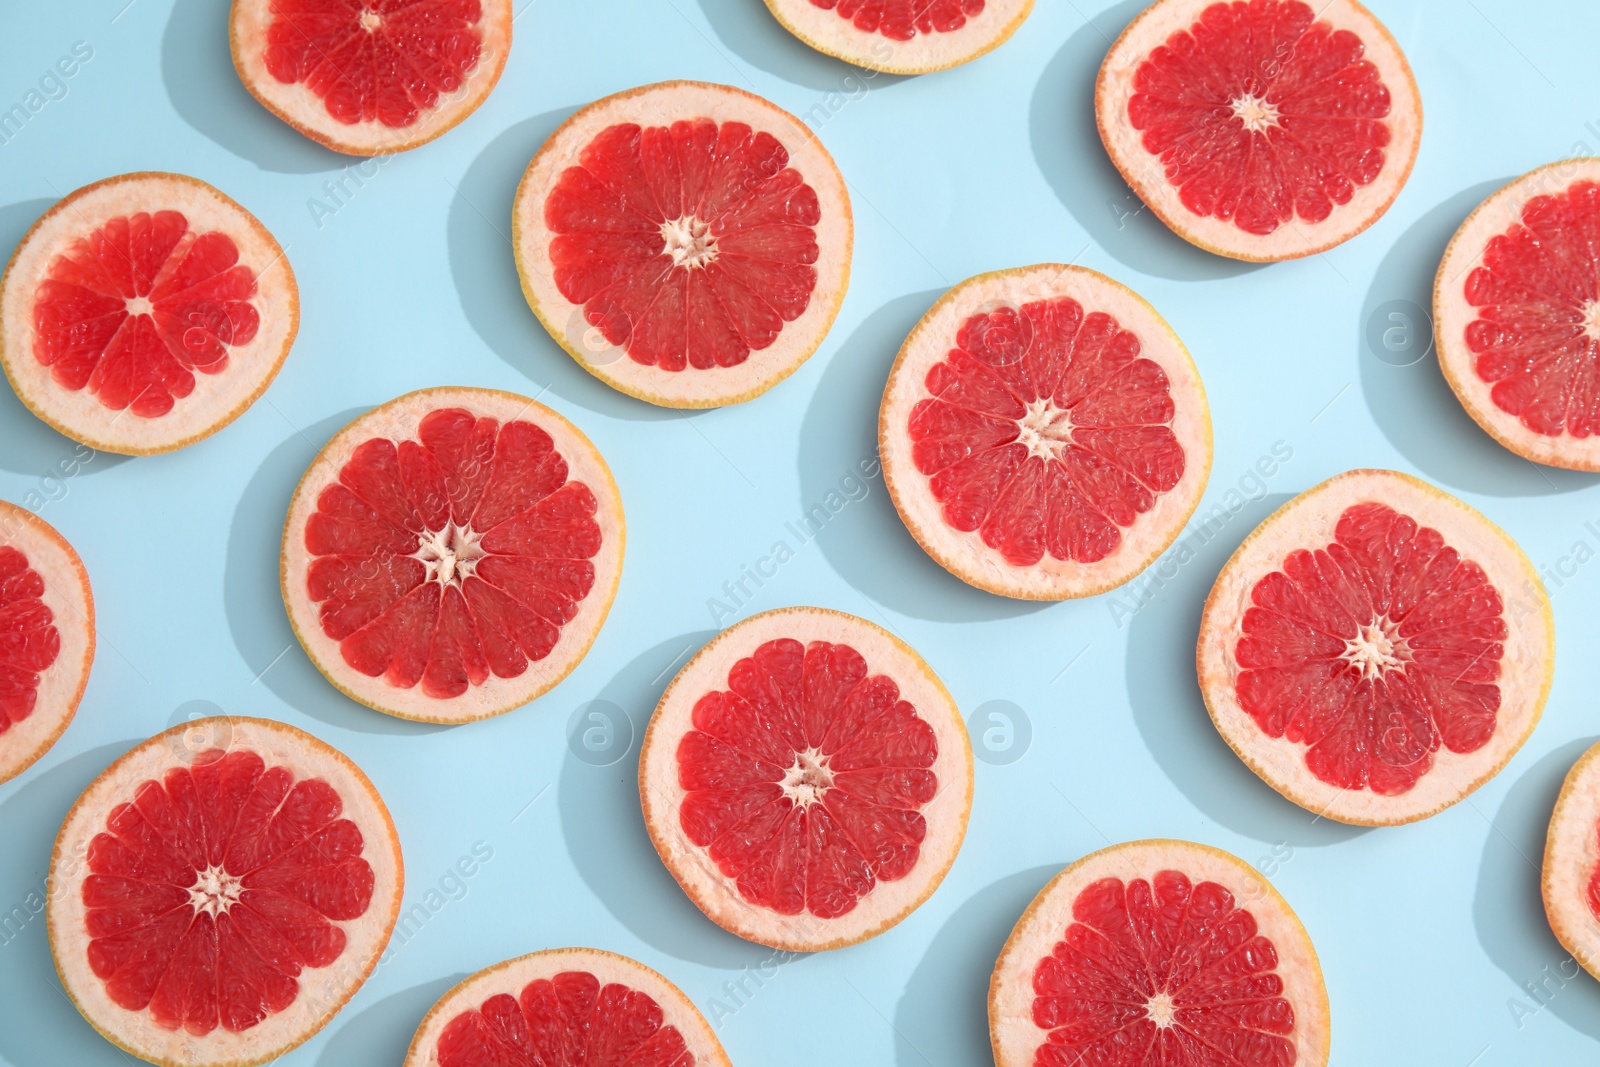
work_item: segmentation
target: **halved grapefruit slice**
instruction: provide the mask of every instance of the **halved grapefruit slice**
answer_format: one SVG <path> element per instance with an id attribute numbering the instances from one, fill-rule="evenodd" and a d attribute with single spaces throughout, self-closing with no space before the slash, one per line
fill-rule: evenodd
<path id="1" fill-rule="evenodd" d="M 1328 998 L 1317 954 L 1301 922 L 1271 883 L 1244 862 L 1221 850 L 1185 841 L 1153 840 L 1121 844 L 1089 855 L 1066 868 L 1041 891 L 1018 922 L 995 966 L 990 986 L 989 1017 L 996 1067 L 1144 1067 L 1158 1063 L 1166 1067 L 1323 1067 L 1329 1058 L 1330 1024 Z"/>
<path id="2" fill-rule="evenodd" d="M 418 1028 L 403 1067 L 693 1067 L 729 1067 L 728 1059 L 706 1020 L 679 989 L 655 971 L 627 957 L 595 949 L 569 948 L 538 952 L 498 964 L 468 977 L 445 994 L 431 1009 Z"/>
<path id="3" fill-rule="evenodd" d="M 79 189 L 48 209 L 19 244 L 0 283 L 0 362 L 23 404 L 58 431 L 98 450 L 137 455 L 171 451 L 207 437 L 237 418 L 269 386 L 287 355 L 298 329 L 299 307 L 295 277 L 278 243 L 254 216 L 212 186 L 185 175 L 145 172 L 109 178 Z"/>
<path id="4" fill-rule="evenodd" d="M 1322 252 L 1359 234 L 1384 214 L 1409 177 L 1420 143 L 1423 110 L 1408 60 L 1386 28 L 1356 0 L 1158 0 L 1134 20 L 1113 45 L 1098 74 L 1095 105 L 1100 136 L 1122 177 L 1160 219 L 1184 239 L 1213 253 L 1247 261 L 1283 261 Z"/>
<path id="5" fill-rule="evenodd" d="M 386 155 L 418 147 L 446 133 L 480 106 L 498 81 L 510 50 L 513 18 L 511 0 L 232 0 L 230 43 L 234 65 L 245 87 L 268 110 L 306 136 L 335 151 L 362 156 Z"/>
<path id="6" fill-rule="evenodd" d="M 1536 572 L 1515 542 L 1478 512 L 1425 482 L 1390 470 L 1354 470 L 1331 479 L 1286 503 L 1248 537 L 1223 568 L 1205 606 L 1196 656 L 1201 688 L 1212 719 L 1232 749 L 1275 790 L 1318 815 L 1358 825 L 1392 825 L 1426 818 L 1468 795 L 1499 771 L 1533 732 L 1554 676 L 1554 618 Z"/>
<path id="7" fill-rule="evenodd" d="M 1031 12 L 1034 0 L 766 0 L 767 6 L 783 26 L 812 48 L 866 69 L 904 75 L 928 73 L 958 66 L 984 55 L 1009 40 Z"/>
<path id="8" fill-rule="evenodd" d="M 296 491 L 285 528 L 281 569 L 283 595 L 295 633 L 316 666 L 341 692 L 370 707 L 398 717 L 441 723 L 467 722 L 508 712 L 547 692 L 575 668 L 599 634 L 620 580 L 625 545 L 622 503 L 606 462 L 581 431 L 552 410 L 517 394 L 485 389 L 442 387 L 406 394 L 363 415 L 335 435 L 309 468 Z"/>
<path id="9" fill-rule="evenodd" d="M 90 785 L 67 815 L 51 859 L 47 916 L 51 948 L 64 989 L 100 1034 L 127 1052 L 168 1067 L 246 1067 L 275 1059 L 317 1033 L 370 975 L 395 924 L 402 895 L 402 857 L 393 822 L 371 781 L 341 753 L 295 727 L 263 719 L 221 716 L 183 724 L 145 741 L 112 764 Z"/>
<path id="10" fill-rule="evenodd" d="M 1587 750 L 1566 776 L 1550 821 L 1543 862 L 1541 885 L 1546 916 L 1558 940 L 1590 974 L 1600 979 L 1600 744 Z"/>
<path id="11" fill-rule="evenodd" d="M 0 783 L 25 771 L 57 741 L 72 720 L 86 688 L 96 646 L 94 603 L 88 576 L 76 551 L 53 527 L 29 511 L 0 500 Z"/>
<path id="12" fill-rule="evenodd" d="M 513 245 L 526 299 L 547 330 L 586 370 L 623 392 L 665 407 L 708 408 L 749 400 L 786 378 L 816 350 L 835 319 L 848 284 L 854 230 L 848 192 L 832 158 L 811 131 L 795 117 L 760 97 L 726 86 L 676 80 L 609 96 L 576 112 L 535 154 L 520 185 L 513 210 Z"/>
<path id="13" fill-rule="evenodd" d="M 728 628 L 696 654 L 668 687 L 644 736 L 639 774 L 645 820 L 656 849 L 687 894 L 715 923 L 748 940 L 794 952 L 830 949 L 872 938 L 905 918 L 934 892 L 959 852 L 971 806 L 974 764 L 965 728 L 950 694 L 918 655 L 897 638 L 862 618 L 806 606 L 765 612 Z"/>
<path id="14" fill-rule="evenodd" d="M 1471 214 L 1452 240 L 1441 263 L 1435 286 L 1435 314 L 1441 370 L 1469 414 L 1496 440 L 1519 455 L 1539 463 L 1586 471 L 1600 471 L 1600 263 L 1594 251 L 1600 244 L 1600 158 L 1565 160 L 1536 170 L 1499 190 Z"/>
<path id="15" fill-rule="evenodd" d="M 1137 294 L 1097 272 L 1073 266 L 1043 265 L 981 275 L 956 286 L 931 308 L 908 337 L 891 371 L 880 410 L 880 454 L 892 500 L 912 535 L 935 560 L 962 580 L 990 592 L 1024 599 L 1057 600 L 1098 594 L 1127 581 L 1149 565 L 1181 532 L 1204 492 L 1212 456 L 1210 414 L 1199 374 L 1182 343 L 1156 311 Z"/>

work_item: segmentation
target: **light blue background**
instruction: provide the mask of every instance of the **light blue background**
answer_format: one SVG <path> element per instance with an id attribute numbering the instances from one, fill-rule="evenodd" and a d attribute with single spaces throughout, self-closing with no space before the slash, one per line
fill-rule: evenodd
<path id="1" fill-rule="evenodd" d="M 483 108 L 442 140 L 391 161 L 319 227 L 309 205 L 350 162 L 302 139 L 248 98 L 230 67 L 223 0 L 9 4 L 0 36 L 0 109 L 15 103 L 78 40 L 95 56 L 0 152 L 0 253 L 59 195 L 103 176 L 138 169 L 182 170 L 213 182 L 258 214 L 285 246 L 300 281 L 304 319 L 294 352 L 266 397 L 223 433 L 174 455 L 130 461 L 102 455 L 62 485 L 48 477 L 75 450 L 0 388 L 0 497 L 33 501 L 84 555 L 99 604 L 101 650 L 77 721 L 41 763 L 0 789 L 0 910 L 42 886 L 51 840 L 73 798 L 107 763 L 137 741 L 206 707 L 279 718 L 307 728 L 356 758 L 383 791 L 403 835 L 410 908 L 477 844 L 494 857 L 385 964 L 323 1033 L 281 1062 L 309 1067 L 397 1066 L 426 1007 L 467 972 L 539 947 L 585 943 L 633 955 L 671 976 L 718 1025 L 731 1057 L 743 1067 L 818 1058 L 848 1066 L 940 1067 L 989 1063 L 984 998 L 992 961 L 1017 915 L 1053 871 L 1109 841 L 1171 835 L 1217 844 L 1267 869 L 1317 940 L 1332 996 L 1335 1058 L 1343 1064 L 1526 1064 L 1593 1060 L 1600 1031 L 1600 984 L 1549 981 L 1544 1008 L 1525 989 L 1567 958 L 1546 928 L 1537 889 L 1544 828 L 1563 774 L 1595 737 L 1599 563 L 1552 587 L 1562 654 L 1544 722 L 1503 774 L 1465 802 L 1419 825 L 1368 832 L 1317 821 L 1264 786 L 1224 747 L 1204 714 L 1191 666 L 1200 605 L 1222 561 L 1250 528 L 1290 495 L 1350 466 L 1389 466 L 1417 473 L 1480 507 L 1509 530 L 1543 569 L 1600 540 L 1600 481 L 1521 462 L 1480 433 L 1452 399 L 1431 356 L 1407 367 L 1375 358 L 1368 324 L 1391 300 L 1426 305 L 1443 244 L 1472 207 L 1510 177 L 1572 153 L 1600 154 L 1599 20 L 1587 0 L 1378 0 L 1373 5 L 1410 54 L 1428 111 L 1421 158 L 1393 210 L 1363 236 L 1318 258 L 1255 269 L 1193 250 L 1136 207 L 1094 135 L 1090 90 L 1099 59 L 1141 3 L 1046 0 L 1008 46 L 975 64 L 922 79 L 865 78 L 790 39 L 755 0 L 522 0 L 505 78 Z M 1217 454 L 1204 509 L 1224 498 L 1279 441 L 1294 455 L 1203 552 L 1120 627 L 1104 598 L 1040 608 L 967 589 L 923 556 L 901 526 L 877 478 L 737 614 L 810 602 L 865 615 L 901 633 L 942 675 L 966 712 L 1003 699 L 1032 719 L 1031 749 L 1010 765 L 981 764 L 967 845 L 938 894 L 898 928 L 862 946 L 787 963 L 737 1011 L 723 986 L 770 956 L 706 922 L 669 879 L 644 835 L 633 779 L 637 748 L 603 769 L 577 760 L 566 741 L 570 718 L 586 701 L 612 701 L 641 729 L 673 669 L 716 629 L 708 603 L 874 449 L 877 402 L 898 342 L 941 290 L 981 270 L 1073 258 L 1132 285 L 1161 309 L 1193 351 L 1211 396 Z M 494 721 L 446 731 L 403 723 L 357 706 L 330 689 L 293 642 L 276 586 L 280 528 L 292 487 L 321 443 L 353 416 L 402 392 L 436 384 L 476 384 L 538 395 L 589 433 L 613 466 L 630 519 L 627 567 L 611 619 L 579 670 L 538 703 Z M 795 377 L 753 403 L 689 417 L 632 401 L 586 375 L 545 336 L 521 299 L 507 237 L 514 185 L 535 148 L 576 106 L 625 87 L 677 76 L 730 82 L 813 118 L 852 187 L 857 227 L 853 284 L 834 332 Z M 22 1067 L 121 1064 L 61 994 L 38 919 L 0 947 L 0 1059 Z"/>

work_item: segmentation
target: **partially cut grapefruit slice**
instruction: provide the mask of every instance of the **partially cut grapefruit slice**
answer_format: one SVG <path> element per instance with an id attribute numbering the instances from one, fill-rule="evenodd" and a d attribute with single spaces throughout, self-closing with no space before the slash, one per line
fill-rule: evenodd
<path id="1" fill-rule="evenodd" d="M 1577 470 L 1600 471 L 1600 259 L 1600 158 L 1566 160 L 1536 170 L 1499 190 L 1472 213 L 1451 242 L 1442 261 L 1435 285 L 1435 317 L 1441 370 L 1469 414 L 1501 444 L 1531 461 Z"/>
<path id="2" fill-rule="evenodd" d="M 953 862 L 964 836 L 973 790 L 973 758 L 964 725 L 943 684 L 914 651 L 883 629 L 853 616 L 814 607 L 765 612 L 730 627 L 696 654 L 668 687 L 645 734 L 639 771 L 644 818 L 657 851 L 690 898 L 717 924 L 748 940 L 791 951 L 822 951 L 866 940 L 901 921 L 933 893 Z"/>
<path id="3" fill-rule="evenodd" d="M 1553 615 L 1538 575 L 1515 542 L 1475 510 L 1421 480 L 1392 471 L 1356 470 L 1337 476 L 1289 501 L 1251 534 L 1223 568 L 1205 606 L 1197 652 L 1200 685 L 1211 717 L 1231 748 L 1274 789 L 1320 816 L 1359 825 L 1390 825 L 1423 819 L 1462 799 L 1498 772 L 1533 732 L 1552 682 L 1554 655 Z"/>
<path id="4" fill-rule="evenodd" d="M 891 371 L 880 411 L 880 453 L 891 498 L 914 538 L 944 568 L 979 589 L 1023 599 L 1056 600 L 1099 594 L 1127 581 L 1149 565 L 1181 532 L 1204 492 L 1212 456 L 1211 423 L 1201 379 L 1184 346 L 1159 314 L 1136 293 L 1096 272 L 1072 266 L 1043 265 L 977 276 L 957 286 L 936 303 L 909 335 Z"/>
<path id="5" fill-rule="evenodd" d="M 513 18 L 511 0 L 232 0 L 230 42 L 234 65 L 245 87 L 268 110 L 306 136 L 335 151 L 362 156 L 386 155 L 421 146 L 448 131 L 480 107 L 498 81 L 510 50 Z"/>
<path id="6" fill-rule="evenodd" d="M 1028 907 L 1001 952 L 990 984 L 989 1017 L 996 1067 L 1324 1067 L 1331 1041 L 1328 998 L 1317 954 L 1301 922 L 1271 883 L 1244 862 L 1221 850 L 1184 841 L 1148 840 L 1114 846 L 1080 859 L 1056 876 Z"/>
<path id="7" fill-rule="evenodd" d="M 1549 825 L 1543 861 L 1541 885 L 1546 916 L 1558 940 L 1590 974 L 1600 979 L 1600 744 L 1587 750 L 1566 776 Z"/>
<path id="8" fill-rule="evenodd" d="M 814 49 L 864 68 L 893 74 L 914 75 L 947 69 L 974 60 L 1005 43 L 1029 16 L 1034 0 L 766 0 L 767 6 L 784 27 Z"/>
<path id="9" fill-rule="evenodd" d="M 252 214 L 213 187 L 189 176 L 146 172 L 105 179 L 71 193 L 43 215 L 19 244 L 0 283 L 0 362 L 22 402 L 57 431 L 99 450 L 138 455 L 170 451 L 204 438 L 230 423 L 266 390 L 287 356 L 298 329 L 299 307 L 295 277 L 278 243 Z"/>
<path id="10" fill-rule="evenodd" d="M 1384 26 L 1356 0 L 1158 0 L 1136 18 L 1112 46 L 1099 72 L 1095 104 L 1101 138 L 1123 178 L 1160 219 L 1184 239 L 1215 254 L 1248 261 L 1286 260 L 1322 252 L 1359 234 L 1384 214 L 1408 179 L 1420 145 L 1423 109 L 1406 56 Z"/>
<path id="11" fill-rule="evenodd" d="M 729 1067 L 727 1056 L 704 1018 L 677 987 L 653 970 L 629 958 L 595 949 L 569 948 L 542 951 L 501 963 L 471 975 L 440 998 L 420 1024 L 402 1067 Z"/>
<path id="12" fill-rule="evenodd" d="M 284 598 L 295 633 L 319 670 L 340 690 L 365 705 L 401 718 L 457 724 L 509 712 L 548 691 L 575 668 L 599 633 L 619 584 L 624 550 L 624 521 L 620 497 L 605 461 L 583 433 L 558 414 L 528 398 L 495 390 L 443 387 L 411 393 L 376 408 L 340 431 L 318 455 L 296 490 L 285 527 L 281 571 Z"/>
<path id="13" fill-rule="evenodd" d="M 512 219 L 515 256 L 527 301 L 550 333 L 586 370 L 625 393 L 666 407 L 705 408 L 740 402 L 763 393 L 797 369 L 817 348 L 834 321 L 849 282 L 853 225 L 848 192 L 833 160 L 812 132 L 792 115 L 758 96 L 726 86 L 680 81 L 647 86 L 608 97 L 578 111 L 552 135 L 531 161 L 517 193 Z"/>
<path id="14" fill-rule="evenodd" d="M 221 716 L 183 724 L 138 745 L 102 772 L 71 809 L 57 839 L 51 863 L 47 916 L 51 948 L 64 989 L 99 1033 L 127 1052 L 168 1067 L 246 1067 L 274 1059 L 310 1038 L 336 1014 L 372 971 L 397 919 L 403 883 L 401 851 L 391 818 L 370 780 L 342 754 L 293 726 L 261 719 Z"/>
<path id="15" fill-rule="evenodd" d="M 72 720 L 86 688 L 96 646 L 95 609 L 87 572 L 74 549 L 51 525 L 25 509 L 0 500 L 0 783 L 25 771 L 57 741 Z"/>

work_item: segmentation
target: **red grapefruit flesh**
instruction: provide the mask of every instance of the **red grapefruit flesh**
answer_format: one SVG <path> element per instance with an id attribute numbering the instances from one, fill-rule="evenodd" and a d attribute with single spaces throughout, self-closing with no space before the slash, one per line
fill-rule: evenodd
<path id="1" fill-rule="evenodd" d="M 1158 217 L 1183 238 L 1216 254 L 1249 261 L 1283 260 L 1319 253 L 1357 235 L 1382 216 L 1407 180 L 1420 145 L 1422 110 L 1413 74 L 1397 43 L 1379 21 L 1355 0 L 1159 0 L 1133 21 L 1114 44 L 1102 66 L 1096 88 L 1097 121 L 1104 144 L 1125 180 Z"/>
<path id="2" fill-rule="evenodd" d="M 1312 811 L 1349 824 L 1388 825 L 1426 818 L 1470 793 L 1500 770 L 1535 728 L 1553 677 L 1554 635 L 1550 606 L 1534 569 L 1514 542 L 1476 511 L 1422 481 L 1396 472 L 1360 470 L 1338 476 L 1288 502 L 1249 536 L 1223 569 L 1205 607 L 1197 655 L 1202 692 L 1216 726 L 1242 759 L 1276 790 Z"/>
<path id="3" fill-rule="evenodd" d="M 1600 978 L 1600 745 L 1590 748 L 1568 773 L 1556 803 L 1548 831 L 1542 870 L 1542 894 L 1547 918 L 1558 940 L 1590 974 Z"/>
<path id="4" fill-rule="evenodd" d="M 880 450 L 887 484 L 900 515 L 919 544 L 947 570 L 978 588 L 1016 598 L 1053 600 L 1093 595 L 1126 582 L 1154 560 L 1182 530 L 1204 491 L 1212 450 L 1209 410 L 1197 370 L 1182 344 L 1156 312 L 1132 291 L 1090 269 L 1044 265 L 978 276 L 954 288 L 925 315 L 904 344 L 889 377 L 880 412 Z"/>
<path id="5" fill-rule="evenodd" d="M 776 18 L 792 33 L 813 48 L 863 68 L 897 74 L 921 74 L 950 68 L 980 57 L 1007 41 L 1031 13 L 1034 0 L 765 0 Z"/>
<path id="6" fill-rule="evenodd" d="M 996 1067 L 1322 1067 L 1328 1062 L 1330 1038 L 1328 999 L 1316 951 L 1298 918 L 1269 882 L 1248 865 L 1221 850 L 1184 841 L 1156 840 L 1115 845 L 1072 864 L 1043 889 L 1020 919 L 996 964 L 990 986 L 989 1017 Z"/>
<path id="7" fill-rule="evenodd" d="M 0 362 L 22 402 L 56 430 L 95 449 L 136 455 L 172 451 L 210 435 L 237 418 L 271 384 L 298 331 L 298 294 L 293 274 L 277 242 L 251 214 L 212 186 L 184 175 L 137 173 L 107 179 L 71 193 L 43 215 L 19 244 L 0 283 Z"/>
<path id="8" fill-rule="evenodd" d="M 86 687 L 96 645 L 94 604 L 87 574 L 78 555 L 53 527 L 25 509 L 0 500 L 0 783 L 24 772 L 56 742 L 72 720 Z"/>
<path id="9" fill-rule="evenodd" d="M 557 413 L 517 394 L 469 388 L 438 388 L 405 395 L 357 419 L 332 439 L 305 475 L 290 506 L 282 557 L 282 589 L 294 629 L 315 664 L 340 691 L 371 707 L 401 717 L 443 723 L 463 722 L 508 712 L 549 690 L 575 668 L 599 633 L 621 577 L 624 531 L 621 502 L 607 465 L 585 436 Z"/>
<path id="10" fill-rule="evenodd" d="M 619 390 L 658 405 L 690 408 L 712 407 L 749 400 L 788 376 L 814 352 L 832 325 L 848 284 L 853 226 L 846 187 L 826 149 L 798 119 L 767 101 L 735 88 L 694 82 L 667 82 L 617 94 L 582 109 L 558 129 L 534 157 L 521 183 L 513 211 L 513 244 L 525 294 L 536 315 L 555 338 L 585 369 Z"/>
<path id="11" fill-rule="evenodd" d="M 944 686 L 914 651 L 870 622 L 822 608 L 788 608 L 757 615 L 724 631 L 691 660 L 668 688 L 645 735 L 639 772 L 646 825 L 663 860 L 685 891 L 714 922 L 750 941 L 797 951 L 828 950 L 872 937 L 905 918 L 934 891 L 959 851 L 972 801 L 972 757 L 963 722 Z"/>
<path id="12" fill-rule="evenodd" d="M 96 778 L 68 814 L 52 855 L 47 913 L 51 948 L 64 989 L 91 1024 L 120 1048 L 155 1063 L 177 1067 L 244 1067 L 275 1059 L 319 1031 L 370 975 L 396 921 L 404 875 L 393 822 L 371 782 L 343 755 L 301 730 L 265 719 L 218 717 L 180 725 L 132 749 Z"/>
<path id="13" fill-rule="evenodd" d="M 707 1023 L 686 996 L 660 974 L 629 958 L 598 950 L 573 948 L 549 950 L 510 960 L 474 974 L 453 988 L 434 1005 L 419 1027 L 402 1067 L 728 1067 L 727 1057 Z"/>
<path id="14" fill-rule="evenodd" d="M 1465 222 L 1446 251 L 1435 285 L 1435 316 L 1441 369 L 1469 414 L 1499 442 L 1523 457 L 1543 464 L 1588 471 L 1600 471 L 1600 267 L 1592 250 L 1600 244 L 1600 159 L 1572 159 L 1543 167 L 1506 186 L 1483 203 Z"/>
<path id="15" fill-rule="evenodd" d="M 233 0 L 230 33 L 233 63 L 244 85 L 263 106 L 304 135 L 335 151 L 364 156 L 385 155 L 414 148 L 442 135 L 479 108 L 502 74 L 511 43 L 513 17 L 510 0 Z"/>

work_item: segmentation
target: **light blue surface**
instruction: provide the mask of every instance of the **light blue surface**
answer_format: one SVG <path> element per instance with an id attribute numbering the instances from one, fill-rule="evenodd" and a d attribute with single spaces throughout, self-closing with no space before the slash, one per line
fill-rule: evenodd
<path id="1" fill-rule="evenodd" d="M 304 300 L 299 343 L 266 397 L 220 435 L 174 455 L 132 461 L 101 456 L 63 483 L 50 474 L 76 452 L 0 387 L 0 497 L 35 503 L 84 555 L 99 604 L 101 650 L 77 721 L 40 764 L 0 789 L 0 910 L 23 904 L 43 882 L 52 838 L 74 797 L 108 762 L 138 740 L 208 707 L 279 718 L 309 729 L 354 757 L 382 789 L 403 835 L 408 906 L 441 904 L 322 1034 L 281 1062 L 306 1067 L 391 1067 L 432 1000 L 469 971 L 546 945 L 589 944 L 633 955 L 668 974 L 712 1017 L 735 1063 L 953 1067 L 989 1063 L 984 999 L 990 966 L 1016 916 L 1052 872 L 1106 842 L 1165 835 L 1211 842 L 1261 865 L 1306 921 L 1328 972 L 1336 1063 L 1490 1065 L 1592 1061 L 1600 1031 L 1600 983 L 1548 980 L 1541 1005 L 1524 987 L 1560 970 L 1565 957 L 1543 921 L 1536 866 L 1560 778 L 1595 737 L 1600 564 L 1552 584 L 1561 651 L 1554 691 L 1539 730 L 1503 774 L 1465 802 L 1415 827 L 1365 831 L 1315 821 L 1260 783 L 1219 741 L 1197 696 L 1192 659 L 1201 601 L 1231 548 L 1287 496 L 1351 466 L 1389 466 L 1417 473 L 1480 507 L 1517 537 L 1538 566 L 1574 572 L 1574 543 L 1600 546 L 1600 481 L 1521 462 L 1481 434 L 1450 396 L 1434 361 L 1374 356 L 1394 300 L 1425 306 L 1444 242 L 1478 200 L 1511 177 L 1570 153 L 1600 154 L 1600 20 L 1588 0 L 1375 0 L 1415 66 L 1428 116 L 1419 164 L 1391 212 L 1367 233 L 1321 257 L 1257 269 L 1206 255 L 1173 237 L 1125 192 L 1094 134 L 1090 98 L 1096 65 L 1140 1 L 1046 0 L 1008 46 L 969 67 L 918 79 L 865 78 L 788 38 L 758 0 L 536 0 L 521 11 L 506 76 L 483 108 L 444 139 L 383 164 L 336 213 L 316 220 L 310 205 L 350 162 L 304 140 L 249 99 L 231 70 L 223 0 L 8 4 L 0 37 L 0 109 L 10 107 L 80 40 L 94 56 L 0 151 L 0 254 L 59 195 L 102 176 L 139 169 L 183 170 L 217 184 L 256 213 L 287 248 Z M 1212 402 L 1217 454 L 1204 509 L 1241 487 L 1251 497 L 1220 536 L 1120 626 L 1110 597 L 1044 607 L 1012 603 L 961 586 L 916 549 L 876 479 L 736 614 L 807 601 L 856 613 L 895 629 L 939 670 L 965 711 L 1008 700 L 1031 719 L 1031 747 L 1011 763 L 981 763 L 966 847 L 937 895 L 895 930 L 862 946 L 786 963 L 750 997 L 725 990 L 770 957 L 706 922 L 667 876 L 644 835 L 633 777 L 638 746 L 604 768 L 576 758 L 566 739 L 573 714 L 595 699 L 627 709 L 637 736 L 676 665 L 717 629 L 708 603 L 874 451 L 877 401 L 898 342 L 941 290 L 981 270 L 1073 258 L 1132 285 L 1162 310 L 1195 354 Z M 626 501 L 630 538 L 620 597 L 592 653 L 561 687 L 521 712 L 458 730 L 424 729 L 361 708 L 332 691 L 294 644 L 277 591 L 278 536 L 292 487 L 319 446 L 352 416 L 403 391 L 436 384 L 477 384 L 537 395 L 583 427 L 610 461 Z M 853 188 L 857 227 L 853 284 L 834 332 L 795 377 L 753 403 L 690 417 L 631 401 L 586 375 L 546 337 L 522 301 L 506 236 L 513 188 L 533 151 L 573 108 L 616 90 L 673 76 L 729 81 L 811 116 Z M 61 994 L 40 919 L 0 939 L 0 1059 L 22 1067 L 122 1064 Z M 1293 455 L 1263 488 L 1248 480 L 1257 459 L 1281 442 Z M 447 873 L 476 847 L 494 854 L 460 889 Z"/>

